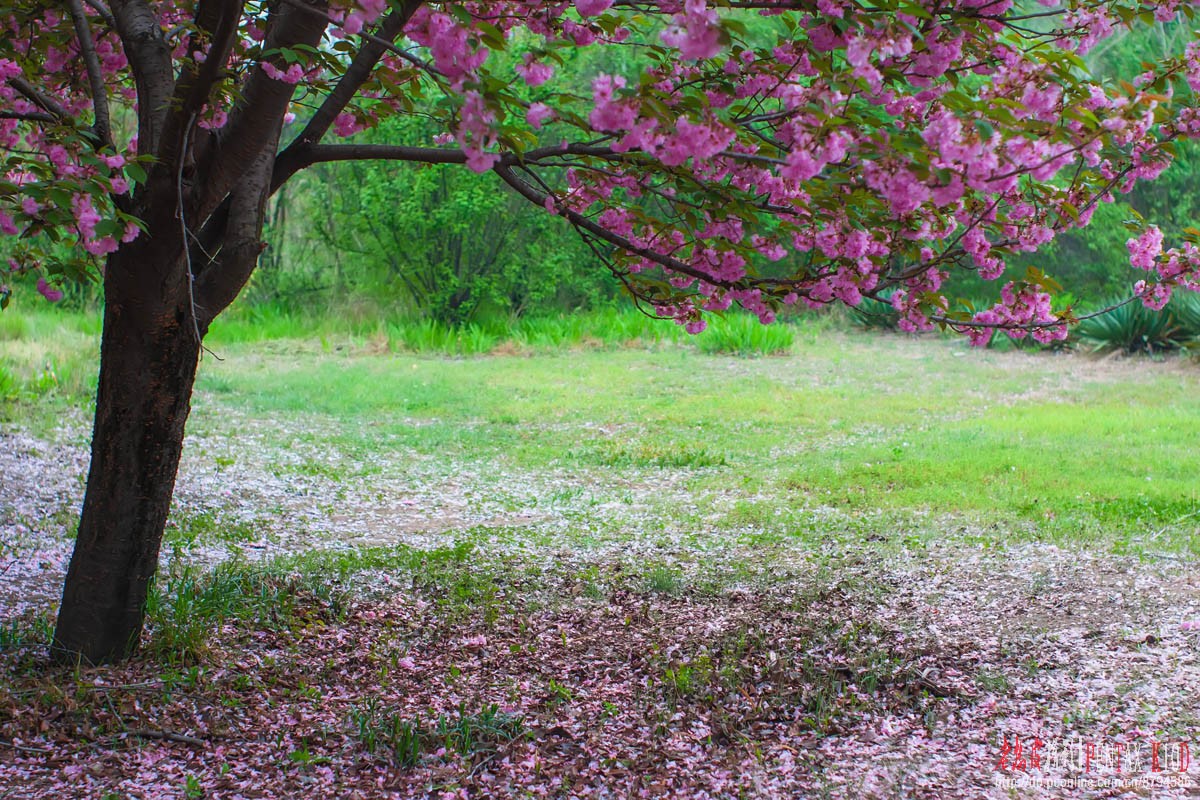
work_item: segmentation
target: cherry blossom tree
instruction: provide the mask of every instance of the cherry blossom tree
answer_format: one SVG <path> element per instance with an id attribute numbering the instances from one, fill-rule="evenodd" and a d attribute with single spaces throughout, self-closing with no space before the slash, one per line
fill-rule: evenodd
<path id="1" fill-rule="evenodd" d="M 13 0 L 0 13 L 0 153 L 0 232 L 11 272 L 36 274 L 38 291 L 54 302 L 64 281 L 102 280 L 105 306 L 91 468 L 53 646 L 59 659 L 120 660 L 135 649 L 173 490 L 197 364 L 210 323 L 236 298 L 258 263 L 266 201 L 291 177 L 317 163 L 367 159 L 462 167 L 483 173 L 574 227 L 640 306 L 700 333 L 707 315 L 738 305 L 769 323 L 781 309 L 888 296 L 908 331 L 946 325 L 983 344 L 996 329 L 1045 341 L 1063 336 L 1071 315 L 1051 312 L 1051 280 L 1035 270 L 998 288 L 998 303 L 984 310 L 954 307 L 940 291 L 951 269 L 1001 279 L 1007 254 L 1037 250 L 1065 230 L 1087 224 L 1098 204 L 1167 168 L 1177 139 L 1199 134 L 1200 44 L 1145 66 L 1145 73 L 1111 85 L 1092 79 L 1081 56 L 1124 26 L 1194 14 L 1181 0 L 1049 0 L 1035 7 L 1002 0 L 506 0 L 454 3 L 402 0 Z M 1147 273 L 1135 294 L 1156 307 L 1177 287 L 1196 288 L 1196 242 L 1166 250 L 1157 229 L 1145 225 L 1130 242 L 1131 265 Z M 424 147 L 354 142 L 354 135 L 393 115 L 422 115 L 439 131 Z M 582 83 L 562 71 L 569 49 L 620 48 L 619 65 Z"/>

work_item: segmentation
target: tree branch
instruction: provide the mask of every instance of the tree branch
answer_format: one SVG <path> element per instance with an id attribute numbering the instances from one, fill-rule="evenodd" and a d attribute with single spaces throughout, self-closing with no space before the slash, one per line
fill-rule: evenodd
<path id="1" fill-rule="evenodd" d="M 262 150 L 270 143 L 273 163 L 274 151 L 285 113 L 296 86 L 270 78 L 259 64 L 246 83 L 238 106 L 222 135 L 197 164 L 197 173 L 206 176 L 197 203 L 200 218 L 207 216 L 240 181 L 244 174 L 246 164 L 255 163 Z M 280 6 L 270 15 L 264 49 L 272 50 L 300 45 L 317 46 L 328 21 L 326 15 L 315 15 L 302 12 L 290 6 Z M 318 8 L 325 9 L 322 0 Z"/>
<path id="2" fill-rule="evenodd" d="M 71 118 L 71 114 L 62 106 L 54 100 L 40 91 L 25 79 L 13 77 L 8 81 L 18 92 L 58 121 L 64 121 Z"/>
<path id="3" fill-rule="evenodd" d="M 573 225 L 625 251 L 654 262 L 675 272 L 689 276 L 723 288 L 737 288 L 736 282 L 717 279 L 711 275 L 674 258 L 637 245 L 626 238 L 607 229 L 573 210 L 557 206 L 556 212 L 568 220 Z M 551 196 L 532 186 L 518 177 L 508 165 L 498 165 L 492 169 L 502 180 L 524 197 L 536 205 L 546 207 L 547 200 L 554 200 Z"/>
<path id="4" fill-rule="evenodd" d="M 90 25 L 80 0 L 68 0 L 68 5 L 88 77 L 95 119 L 94 130 L 102 146 L 112 146 L 111 125 L 105 85 L 101 68 L 95 48 Z"/>
<path id="5" fill-rule="evenodd" d="M 276 167 L 271 189 L 272 193 L 293 174 L 311 163 L 300 165 L 304 160 L 303 152 L 318 143 L 369 77 L 371 72 L 387 50 L 392 49 L 392 43 L 421 4 L 420 0 L 407 0 L 400 10 L 390 12 L 379 27 L 377 34 L 367 39 L 333 90 L 326 98 L 302 131 L 276 159 Z"/>
<path id="6" fill-rule="evenodd" d="M 83 0 L 87 5 L 92 8 L 111 29 L 115 31 L 117 27 L 116 20 L 111 11 L 101 0 Z"/>
<path id="7" fill-rule="evenodd" d="M 174 80 L 170 46 L 166 42 L 155 12 L 145 0 L 112 0 L 117 32 L 120 38 L 134 78 L 138 100 L 138 149 L 140 154 L 154 154 L 157 150 L 172 91 Z"/>
<path id="8" fill-rule="evenodd" d="M 21 121 L 27 121 L 53 123 L 60 120 L 57 116 L 44 112 L 31 112 L 25 113 L 5 111 L 0 111 L 0 119 L 13 119 Z"/>
<path id="9" fill-rule="evenodd" d="M 164 126 L 159 159 L 162 163 L 170 165 L 190 158 L 186 152 L 175 152 L 175 144 L 186 139 L 182 134 L 185 125 L 199 115 L 208 100 L 213 86 L 220 77 L 235 41 L 241 9 L 241 0 L 200 0 L 196 8 L 195 19 L 198 32 L 206 34 L 210 44 L 207 56 L 202 63 L 191 62 L 177 79 L 172 95 L 171 105 L 172 111 Z M 194 32 L 186 49 L 191 53 L 201 45 Z M 198 135 L 194 150 L 198 150 L 202 140 Z"/>
<path id="10" fill-rule="evenodd" d="M 320 163 L 362 160 L 387 160 L 434 164 L 466 164 L 466 155 L 463 151 L 454 149 L 378 144 L 348 144 L 326 145 L 315 144 L 292 150 L 292 146 L 282 153 L 277 161 L 271 189 L 272 194 L 297 172 Z M 533 149 L 521 154 L 513 153 L 500 153 L 500 166 L 511 166 L 538 163 L 545 159 L 569 155 L 626 161 L 644 155 L 639 151 L 618 152 L 609 147 L 583 143 L 556 145 Z"/>
<path id="11" fill-rule="evenodd" d="M 278 128 L 275 137 L 268 141 L 219 208 L 212 222 L 220 227 L 221 250 L 210 255 L 205 252 L 202 267 L 196 270 L 195 293 L 199 327 L 206 332 L 211 323 L 239 294 L 254 271 L 265 245 L 262 241 L 262 230 L 278 138 Z M 214 230 L 202 230 L 201 236 L 212 237 Z"/>

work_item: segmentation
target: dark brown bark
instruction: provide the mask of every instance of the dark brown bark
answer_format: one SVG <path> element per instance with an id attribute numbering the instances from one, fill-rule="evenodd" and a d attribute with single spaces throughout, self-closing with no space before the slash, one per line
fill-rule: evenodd
<path id="1" fill-rule="evenodd" d="M 136 648 L 141 631 L 148 585 L 157 567 L 159 548 L 172 497 L 199 354 L 178 238 L 162 237 L 123 248 L 111 258 L 106 270 L 106 306 L 101 347 L 101 363 L 90 470 L 75 549 L 70 563 L 52 652 L 58 661 L 97 663 L 119 660 Z"/>
<path id="2" fill-rule="evenodd" d="M 154 154 L 158 149 L 162 125 L 168 109 L 174 78 L 170 47 L 154 11 L 146 0 L 112 0 L 112 11 L 135 82 L 138 100 L 138 150 L 140 154 Z"/>
<path id="3" fill-rule="evenodd" d="M 146 603 L 172 498 L 203 335 L 211 321 L 238 295 L 258 262 L 266 201 L 273 189 L 279 131 L 294 87 L 267 77 L 261 67 L 251 75 L 227 126 L 217 135 L 197 134 L 194 114 L 215 80 L 217 57 L 174 80 L 165 39 L 146 0 L 112 0 L 113 13 L 139 89 L 139 151 L 158 155 L 155 166 L 130 202 L 130 210 L 145 223 L 144 233 L 112 255 L 105 269 L 105 313 L 91 464 L 77 539 L 67 576 L 52 651 L 58 661 L 100 663 L 121 660 L 138 647 Z M 326 0 L 299 0 L 273 7 L 267 22 L 267 49 L 317 43 L 326 24 Z M 212 35 L 215 54 L 227 47 L 240 4 L 229 0 L 203 0 L 198 9 L 198 27 Z M 320 112 L 322 131 L 359 87 L 384 50 L 369 47 Z M 393 38 L 420 2 L 412 0 L 388 19 L 382 32 Z"/>

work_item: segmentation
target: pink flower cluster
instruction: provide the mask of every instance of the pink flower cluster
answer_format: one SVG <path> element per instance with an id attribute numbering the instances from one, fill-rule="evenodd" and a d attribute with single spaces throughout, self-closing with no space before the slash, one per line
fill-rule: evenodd
<path id="1" fill-rule="evenodd" d="M 1156 273 L 1157 281 L 1139 280 L 1134 287 L 1134 292 L 1148 308 L 1160 310 L 1169 302 L 1175 286 L 1200 292 L 1200 249 L 1193 242 L 1186 242 L 1180 247 L 1164 250 L 1162 230 L 1150 224 L 1138 237 L 1129 239 L 1127 243 L 1131 265 L 1140 270 Z"/>
<path id="2" fill-rule="evenodd" d="M 711 58 L 721 51 L 721 31 L 717 14 L 714 10 L 707 8 L 705 0 L 685 0 L 683 12 L 674 16 L 666 30 L 661 35 L 663 42 L 672 47 L 677 48 L 684 59 L 700 59 Z"/>
<path id="3" fill-rule="evenodd" d="M 1027 335 L 1042 343 L 1065 339 L 1068 333 L 1067 328 L 1052 311 L 1050 295 L 1039 287 L 1029 284 L 1016 285 L 1010 281 L 1001 289 L 1001 302 L 989 309 L 976 313 L 973 321 L 982 325 L 968 331 L 968 337 L 973 345 L 982 346 L 989 342 L 997 328 L 1004 329 L 1011 338 L 1020 339 Z"/>

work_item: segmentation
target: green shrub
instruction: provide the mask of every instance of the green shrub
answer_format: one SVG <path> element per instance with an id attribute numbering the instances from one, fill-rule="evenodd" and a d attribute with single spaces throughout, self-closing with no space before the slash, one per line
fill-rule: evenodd
<path id="1" fill-rule="evenodd" d="M 1200 293 L 1182 290 L 1176 290 L 1166 309 L 1175 316 L 1176 320 L 1186 334 L 1191 338 L 1200 338 Z"/>
<path id="2" fill-rule="evenodd" d="M 892 306 L 890 302 L 890 292 L 883 295 L 884 299 L 864 298 L 858 306 L 849 308 L 850 318 L 855 324 L 868 329 L 897 330 L 900 315 Z"/>
<path id="3" fill-rule="evenodd" d="M 1170 305 L 1161 312 L 1146 308 L 1141 302 L 1134 300 L 1104 314 L 1084 320 L 1075 330 L 1082 341 L 1097 350 L 1119 350 L 1130 353 L 1154 353 L 1174 350 L 1184 346 L 1196 336 L 1196 331 L 1188 331 L 1180 322 L 1176 312 L 1178 305 Z M 1105 305 L 1112 305 L 1120 301 L 1113 301 Z"/>

